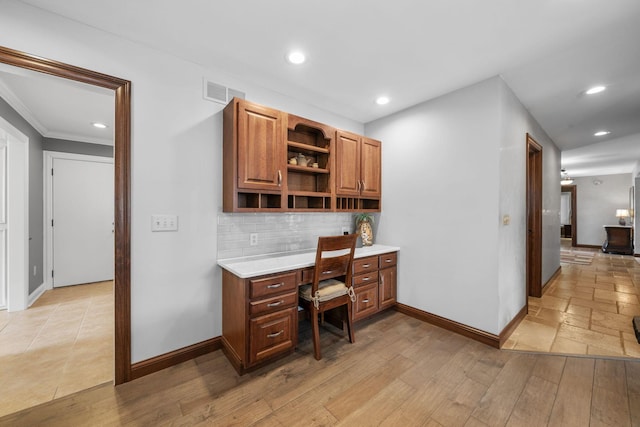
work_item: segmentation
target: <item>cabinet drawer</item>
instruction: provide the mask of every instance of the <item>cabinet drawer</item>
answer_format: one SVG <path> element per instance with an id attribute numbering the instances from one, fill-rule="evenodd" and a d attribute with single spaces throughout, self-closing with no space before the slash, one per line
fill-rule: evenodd
<path id="1" fill-rule="evenodd" d="M 296 280 L 296 273 L 294 272 L 263 278 L 250 280 L 250 298 L 253 298 L 276 294 L 296 289 L 297 285 Z"/>
<path id="2" fill-rule="evenodd" d="M 353 281 L 353 283 L 354 287 L 358 287 L 362 285 L 374 283 L 377 283 L 378 279 L 378 272 L 376 271 L 372 271 L 372 272 L 361 274 L 354 276 Z"/>
<path id="3" fill-rule="evenodd" d="M 306 268 L 301 270 L 301 277 L 300 284 L 307 284 L 312 282 L 315 270 L 315 268 L 311 267 L 310 268 Z"/>
<path id="4" fill-rule="evenodd" d="M 260 314 L 264 314 L 277 311 L 297 305 L 298 297 L 297 292 L 291 292 L 286 294 L 250 302 L 249 312 L 250 316 L 255 316 Z"/>
<path id="5" fill-rule="evenodd" d="M 377 312 L 378 308 L 378 287 L 376 283 L 362 286 L 356 289 L 355 288 L 356 300 L 353 307 L 353 321 L 364 318 Z"/>
<path id="6" fill-rule="evenodd" d="M 364 258 L 356 259 L 353 264 L 353 273 L 356 274 L 373 271 L 378 269 L 378 256 L 373 256 Z"/>
<path id="7" fill-rule="evenodd" d="M 297 333 L 297 307 L 291 308 L 262 316 L 250 320 L 249 366 L 275 355 L 285 352 L 294 348 L 296 343 Z"/>
<path id="8" fill-rule="evenodd" d="M 390 253 L 381 255 L 379 257 L 379 268 L 381 269 L 389 267 L 394 266 L 397 264 L 397 254 L 395 251 L 394 253 Z"/>

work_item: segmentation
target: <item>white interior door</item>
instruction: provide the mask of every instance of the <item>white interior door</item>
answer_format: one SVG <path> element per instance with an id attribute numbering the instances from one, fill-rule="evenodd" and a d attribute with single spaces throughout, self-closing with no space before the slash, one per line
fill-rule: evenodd
<path id="1" fill-rule="evenodd" d="M 7 205 L 7 142 L 4 138 L 0 140 L 0 309 L 7 308 L 7 288 L 6 284 L 7 276 L 7 253 L 6 249 L 7 219 L 6 209 Z"/>
<path id="2" fill-rule="evenodd" d="M 113 225 L 114 203 L 113 181 L 114 175 L 112 159 L 83 160 L 59 158 L 53 158 L 52 190 L 53 286 L 56 287 L 110 280 L 114 278 L 114 229 Z"/>

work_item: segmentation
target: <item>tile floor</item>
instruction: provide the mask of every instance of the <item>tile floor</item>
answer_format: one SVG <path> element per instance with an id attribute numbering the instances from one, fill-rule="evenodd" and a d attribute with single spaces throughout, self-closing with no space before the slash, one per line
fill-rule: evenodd
<path id="1" fill-rule="evenodd" d="M 59 288 L 45 292 L 28 310 L 17 312 L 0 311 L 0 382 L 2 389 L 0 403 L 0 416 L 14 412 L 113 380 L 114 340 L 114 328 L 113 281 Z"/>
<path id="2" fill-rule="evenodd" d="M 640 358 L 640 345 L 636 339 L 632 324 L 632 318 L 640 313 L 639 289 L 640 285 L 640 259 L 632 256 L 605 254 L 598 249 L 572 248 L 563 240 L 563 248 L 570 250 L 573 254 L 563 254 L 561 262 L 561 272 L 549 285 L 541 298 L 529 298 L 529 312 L 504 345 L 502 349 L 549 352 L 562 354 L 611 356 Z M 567 263 L 572 257 L 577 263 Z"/>

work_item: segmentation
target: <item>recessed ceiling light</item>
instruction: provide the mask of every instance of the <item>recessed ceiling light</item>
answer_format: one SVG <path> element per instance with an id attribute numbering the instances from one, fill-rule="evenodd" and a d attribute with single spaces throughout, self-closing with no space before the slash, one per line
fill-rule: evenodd
<path id="1" fill-rule="evenodd" d="M 99 122 L 93 122 L 92 125 L 97 128 L 102 129 L 108 128 L 107 127 L 107 125 Z"/>
<path id="2" fill-rule="evenodd" d="M 585 93 L 588 95 L 596 94 L 604 91 L 607 88 L 604 86 L 596 86 L 589 88 Z"/>
<path id="3" fill-rule="evenodd" d="M 390 101 L 390 99 L 386 96 L 380 96 L 375 100 L 376 104 L 381 105 L 385 105 L 389 103 Z"/>
<path id="4" fill-rule="evenodd" d="M 606 86 L 595 86 L 593 87 L 586 90 L 588 91 L 584 92 L 588 95 L 593 95 L 597 93 L 603 92 L 607 89 Z"/>
<path id="5" fill-rule="evenodd" d="M 611 133 L 612 132 L 608 131 L 602 130 L 604 131 L 599 131 L 595 133 L 594 132 L 594 136 L 603 136 L 607 135 Z"/>
<path id="6" fill-rule="evenodd" d="M 304 63 L 306 59 L 305 54 L 299 51 L 291 51 L 287 56 L 287 60 L 291 63 L 297 65 Z"/>

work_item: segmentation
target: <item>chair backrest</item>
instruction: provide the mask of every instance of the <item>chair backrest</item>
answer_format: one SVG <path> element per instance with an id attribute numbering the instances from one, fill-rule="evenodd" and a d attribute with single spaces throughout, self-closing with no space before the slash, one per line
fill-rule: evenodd
<path id="1" fill-rule="evenodd" d="M 312 295 L 314 295 L 318 288 L 318 283 L 323 280 L 339 277 L 344 277 L 344 282 L 349 288 L 352 284 L 352 267 L 354 256 L 357 234 L 322 237 L 318 237 L 318 245 L 316 254 L 314 276 L 312 284 Z"/>

